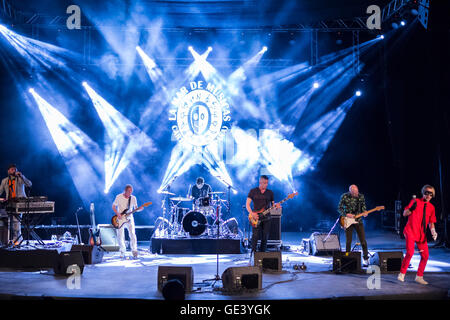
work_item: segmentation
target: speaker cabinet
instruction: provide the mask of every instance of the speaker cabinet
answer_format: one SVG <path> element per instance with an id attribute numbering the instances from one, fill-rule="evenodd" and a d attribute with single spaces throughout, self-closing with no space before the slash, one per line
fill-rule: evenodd
<path id="1" fill-rule="evenodd" d="M 339 237 L 335 234 L 330 234 L 328 237 L 328 234 L 315 232 L 311 234 L 310 239 L 310 250 L 313 255 L 333 255 L 334 252 L 340 252 L 341 250 Z"/>
<path id="2" fill-rule="evenodd" d="M 260 268 L 256 267 L 229 267 L 223 272 L 222 277 L 223 289 L 226 291 L 232 291 L 255 290 L 261 290 L 262 286 L 262 273 Z"/>
<path id="3" fill-rule="evenodd" d="M 117 230 L 110 224 L 99 224 L 98 227 L 100 230 L 100 235 L 102 243 L 102 248 L 103 248 L 107 251 L 119 251 L 119 247 L 117 234 Z"/>
<path id="4" fill-rule="evenodd" d="M 191 292 L 193 288 L 194 279 L 193 272 L 193 267 L 171 266 L 158 266 L 158 291 L 162 291 L 165 283 L 170 280 L 176 279 L 180 280 L 183 284 L 186 292 Z"/>
<path id="5" fill-rule="evenodd" d="M 384 273 L 391 273 L 389 272 L 395 273 L 400 271 L 401 266 L 403 259 L 403 251 L 387 251 L 383 252 L 381 251 L 376 253 L 370 257 L 369 262 L 372 265 L 377 265 L 380 267 L 380 271 Z"/>
<path id="6" fill-rule="evenodd" d="M 281 271 L 282 269 L 282 256 L 280 251 L 275 251 L 277 252 L 255 252 L 254 255 L 254 266 L 257 267 L 261 268 L 262 270 Z"/>
<path id="7" fill-rule="evenodd" d="M 361 252 L 343 252 L 337 251 L 333 253 L 333 271 L 337 273 L 361 273 Z"/>
<path id="8" fill-rule="evenodd" d="M 77 251 L 81 252 L 85 264 L 96 264 L 101 263 L 104 255 L 104 250 L 98 246 L 84 245 L 72 245 L 71 251 Z"/>
<path id="9" fill-rule="evenodd" d="M 276 241 L 281 241 L 281 226 L 282 208 L 277 209 L 275 208 L 271 210 L 271 222 L 268 241 L 269 240 Z"/>
<path id="10" fill-rule="evenodd" d="M 69 266 L 76 265 L 80 268 L 80 273 L 83 273 L 84 267 L 84 263 L 82 255 L 80 251 L 71 251 L 69 252 L 63 252 L 61 253 L 56 257 L 53 269 L 55 274 L 60 275 L 71 275 L 72 273 L 68 271 Z"/>

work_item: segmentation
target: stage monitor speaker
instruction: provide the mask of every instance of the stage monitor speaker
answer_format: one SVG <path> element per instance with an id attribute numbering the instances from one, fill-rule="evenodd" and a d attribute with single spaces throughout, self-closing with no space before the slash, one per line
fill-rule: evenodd
<path id="1" fill-rule="evenodd" d="M 193 267 L 175 266 L 158 266 L 158 291 L 161 292 L 166 282 L 171 280 L 178 279 L 184 286 L 186 292 L 191 292 L 193 288 L 194 279 L 193 272 Z"/>
<path id="2" fill-rule="evenodd" d="M 330 234 L 330 235 L 323 233 L 313 232 L 310 237 L 310 243 L 311 253 L 314 255 L 331 255 L 335 252 L 341 250 L 339 238 L 336 234 Z"/>
<path id="3" fill-rule="evenodd" d="M 70 266 L 75 265 L 79 267 L 81 275 L 83 273 L 84 267 L 84 263 L 82 255 L 80 251 L 71 251 L 69 252 L 63 252 L 58 255 L 55 260 L 53 269 L 55 274 L 62 275 L 71 275 L 72 273 L 69 268 Z"/>
<path id="4" fill-rule="evenodd" d="M 82 253 L 83 259 L 85 264 L 96 264 L 101 263 L 104 255 L 104 249 L 98 246 L 84 245 L 72 245 L 71 251 L 78 251 Z"/>
<path id="5" fill-rule="evenodd" d="M 282 269 L 282 256 L 280 251 L 275 251 L 277 252 L 255 252 L 254 255 L 254 266 L 261 268 L 263 270 L 268 270 L 281 271 Z"/>
<path id="6" fill-rule="evenodd" d="M 100 236 L 102 244 L 102 248 L 103 248 L 107 251 L 119 251 L 118 239 L 117 234 L 117 230 L 110 224 L 98 224 L 98 229 L 100 229 Z"/>
<path id="7" fill-rule="evenodd" d="M 333 255 L 333 271 L 337 273 L 361 273 L 361 252 L 346 252 L 336 251 Z"/>
<path id="8" fill-rule="evenodd" d="M 222 277 L 223 288 L 225 291 L 232 292 L 247 290 L 261 290 L 262 286 L 262 273 L 260 268 L 256 267 L 229 267 L 223 272 Z"/>
<path id="9" fill-rule="evenodd" d="M 370 257 L 369 261 L 370 265 L 377 265 L 380 267 L 380 271 L 385 273 L 394 272 L 399 272 L 400 270 L 403 259 L 403 251 L 381 251 L 376 253 Z"/>

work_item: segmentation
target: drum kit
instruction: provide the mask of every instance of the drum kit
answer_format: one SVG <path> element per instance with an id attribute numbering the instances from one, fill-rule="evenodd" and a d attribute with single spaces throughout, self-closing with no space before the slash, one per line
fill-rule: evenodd
<path id="1" fill-rule="evenodd" d="M 157 229 L 157 235 L 163 236 L 183 238 L 190 237 L 235 237 L 239 235 L 239 230 L 237 221 L 234 217 L 224 221 L 222 218 L 222 207 L 229 207 L 229 202 L 220 198 L 226 193 L 219 191 L 217 192 L 211 192 L 205 197 L 201 197 L 196 199 L 191 197 L 170 197 L 168 214 L 167 218 L 165 217 L 166 207 L 163 199 L 163 217 L 159 217 L 154 225 Z M 175 194 L 168 191 L 162 191 L 162 193 L 168 196 L 175 196 Z"/>

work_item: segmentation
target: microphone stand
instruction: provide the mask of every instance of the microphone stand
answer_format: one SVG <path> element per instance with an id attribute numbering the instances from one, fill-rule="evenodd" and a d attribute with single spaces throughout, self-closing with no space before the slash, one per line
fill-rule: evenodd
<path id="1" fill-rule="evenodd" d="M 84 208 L 80 207 L 76 210 L 75 214 L 77 226 L 79 241 L 80 246 L 82 243 L 83 245 L 81 235 L 79 222 L 78 217 L 78 212 Z"/>

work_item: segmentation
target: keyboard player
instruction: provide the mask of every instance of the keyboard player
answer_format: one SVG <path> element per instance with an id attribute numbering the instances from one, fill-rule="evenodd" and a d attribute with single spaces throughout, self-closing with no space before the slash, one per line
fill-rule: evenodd
<path id="1" fill-rule="evenodd" d="M 32 182 L 25 177 L 21 172 L 17 171 L 17 166 L 14 164 L 9 164 L 7 172 L 8 176 L 1 181 L 0 188 L 0 195 L 1 197 L 4 193 L 6 198 L 2 201 L 8 201 L 14 199 L 14 198 L 27 197 L 25 191 L 25 187 L 32 187 Z M 12 224 L 12 239 L 16 240 L 20 237 L 21 233 L 21 226 L 19 220 L 15 217 L 10 217 L 8 222 L 8 226 Z"/>

